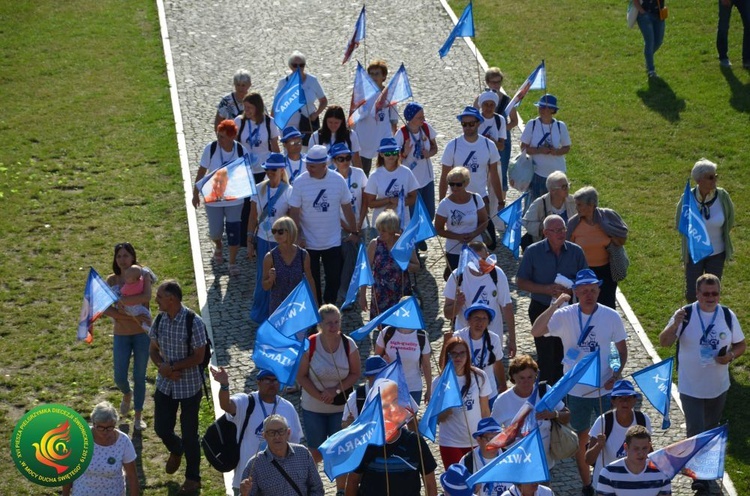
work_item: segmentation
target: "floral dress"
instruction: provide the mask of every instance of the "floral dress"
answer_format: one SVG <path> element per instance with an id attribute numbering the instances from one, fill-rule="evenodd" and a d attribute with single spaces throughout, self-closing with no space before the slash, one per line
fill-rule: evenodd
<path id="1" fill-rule="evenodd" d="M 374 301 L 371 301 L 370 310 L 370 317 L 373 318 L 398 303 L 402 296 L 407 295 L 411 295 L 411 286 L 408 276 L 398 265 L 391 255 L 389 249 L 384 241 L 377 239 L 377 241 L 372 268 L 375 279 L 372 293 Z"/>

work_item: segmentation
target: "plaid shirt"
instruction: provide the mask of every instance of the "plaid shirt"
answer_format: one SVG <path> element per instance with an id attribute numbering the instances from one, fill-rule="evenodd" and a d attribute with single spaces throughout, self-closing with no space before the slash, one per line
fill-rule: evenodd
<path id="1" fill-rule="evenodd" d="M 281 473 L 272 463 L 275 459 L 297 485 L 304 496 L 324 496 L 325 492 L 317 467 L 308 449 L 303 445 L 288 443 L 288 453 L 284 458 L 277 457 L 267 448 L 259 452 L 249 460 L 243 471 L 242 480 L 252 475 L 253 485 L 249 496 L 298 496 L 295 490 Z"/>
<path id="2" fill-rule="evenodd" d="M 173 364 L 188 357 L 186 318 L 188 314 L 187 308 L 183 306 L 173 320 L 166 312 L 162 312 L 159 324 L 159 329 L 155 329 L 156 319 L 149 333 L 149 337 L 157 342 L 162 357 L 167 363 Z M 156 383 L 157 390 L 174 399 L 183 399 L 193 397 L 200 391 L 201 383 L 201 368 L 197 365 L 188 369 L 180 370 L 181 376 L 177 382 L 158 375 Z M 193 322 L 191 350 L 193 351 L 208 344 L 205 326 L 200 316 L 196 315 Z"/>

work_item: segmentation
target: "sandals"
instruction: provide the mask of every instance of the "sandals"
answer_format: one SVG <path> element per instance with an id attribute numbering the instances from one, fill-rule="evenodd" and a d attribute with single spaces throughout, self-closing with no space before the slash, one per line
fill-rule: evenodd
<path id="1" fill-rule="evenodd" d="M 239 276 L 241 272 L 239 265 L 235 264 L 230 264 L 229 267 L 229 272 L 230 276 Z"/>
<path id="2" fill-rule="evenodd" d="M 217 264 L 222 264 L 224 261 L 222 250 L 218 248 L 214 250 L 213 257 L 213 261 Z"/>

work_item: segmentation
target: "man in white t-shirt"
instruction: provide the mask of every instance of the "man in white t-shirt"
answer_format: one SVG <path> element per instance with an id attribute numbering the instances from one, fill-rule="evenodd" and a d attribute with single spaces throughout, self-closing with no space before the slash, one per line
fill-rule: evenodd
<path id="1" fill-rule="evenodd" d="M 351 193 L 344 178 L 336 172 L 327 168 L 328 154 L 326 147 L 321 145 L 314 145 L 305 157 L 306 171 L 296 179 L 289 202 L 290 207 L 289 214 L 298 226 L 300 232 L 298 244 L 306 248 L 310 256 L 311 271 L 316 285 L 318 302 L 335 304 L 340 284 L 341 270 L 341 234 L 342 224 L 339 213 L 343 212 L 353 241 L 358 242 L 359 234 L 351 202 Z M 322 261 L 324 267 L 326 284 L 325 291 L 321 289 L 320 265 Z"/>
<path id="2" fill-rule="evenodd" d="M 443 199 L 447 192 L 447 175 L 453 167 L 462 166 L 467 168 L 470 172 L 470 181 L 467 191 L 481 195 L 484 201 L 489 217 L 494 213 L 489 211 L 489 201 L 488 184 L 491 184 L 499 205 L 503 202 L 503 193 L 498 168 L 500 157 L 496 144 L 490 139 L 479 134 L 479 127 L 485 119 L 475 107 L 466 107 L 457 117 L 463 128 L 463 134 L 449 142 L 445 148 L 441 161 L 442 169 L 439 185 L 439 200 Z M 495 243 L 494 225 L 490 219 L 487 228 Z M 494 250 L 494 245 L 489 247 Z"/>
<path id="3" fill-rule="evenodd" d="M 327 106 L 328 100 L 317 78 L 314 76 L 305 72 L 306 62 L 306 56 L 300 52 L 295 50 L 288 59 L 288 63 L 289 69 L 293 72 L 299 69 L 302 82 L 301 85 L 304 92 L 307 103 L 297 112 L 292 115 L 286 125 L 294 127 L 300 130 L 303 135 L 303 145 L 307 146 L 310 136 L 320 125 L 318 119 Z M 300 121 L 302 116 L 308 117 L 310 122 L 317 121 L 317 127 L 314 129 L 306 129 L 300 126 Z M 281 78 L 274 93 L 274 99 L 276 97 L 287 82 L 290 76 L 286 76 Z M 318 108 L 314 107 L 317 100 Z"/>
<path id="4" fill-rule="evenodd" d="M 249 459 L 264 448 L 266 443 L 263 437 L 263 422 L 270 414 L 278 414 L 286 418 L 291 430 L 290 442 L 299 443 L 302 436 L 302 429 L 297 412 L 291 403 L 278 395 L 279 389 L 279 382 L 275 375 L 270 370 L 260 370 L 256 376 L 259 391 L 248 394 L 242 393 L 229 394 L 229 376 L 222 366 L 217 369 L 210 369 L 215 380 L 220 383 L 219 399 L 220 405 L 226 414 L 227 419 L 234 423 L 237 429 L 237 439 L 240 443 L 240 459 L 234 473 L 232 485 L 235 495 L 239 494 L 242 473 Z M 249 417 L 246 428 L 241 440 L 242 429 L 249 411 Z"/>
<path id="5" fill-rule="evenodd" d="M 564 292 L 534 321 L 531 332 L 534 337 L 540 337 L 548 333 L 561 338 L 564 351 L 563 367 L 566 373 L 588 354 L 598 353 L 599 357 L 601 388 L 578 384 L 571 389 L 568 395 L 568 406 L 571 412 L 571 425 L 579 437 L 579 449 L 576 455 L 576 461 L 583 486 L 583 495 L 590 496 L 594 493 L 589 465 L 585 461 L 586 446 L 589 439 L 589 430 L 595 418 L 602 414 L 600 405 L 610 403 L 609 393 L 620 378 L 627 359 L 626 332 L 619 314 L 614 310 L 597 303 L 601 282 L 591 269 L 583 269 L 577 272 L 573 289 L 579 303 L 562 307 L 572 297 Z M 621 368 L 615 372 L 610 366 L 608 358 L 611 343 L 615 343 L 620 356 Z"/>

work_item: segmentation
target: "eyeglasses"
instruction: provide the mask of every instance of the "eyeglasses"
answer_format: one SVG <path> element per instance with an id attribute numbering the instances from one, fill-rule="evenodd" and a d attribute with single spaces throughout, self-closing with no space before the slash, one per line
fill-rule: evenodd
<path id="1" fill-rule="evenodd" d="M 707 297 L 717 297 L 721 294 L 720 293 L 716 291 L 711 291 L 713 292 L 701 292 L 702 296 Z"/>
<path id="2" fill-rule="evenodd" d="M 290 65 L 292 66 L 290 67 L 295 68 L 303 68 L 307 65 L 304 63 L 294 63 Z"/>
<path id="3" fill-rule="evenodd" d="M 461 122 L 462 127 L 474 127 L 478 125 L 478 121 L 471 121 L 467 122 Z"/>
<path id="4" fill-rule="evenodd" d="M 462 187 L 464 183 L 462 182 L 448 182 L 449 187 L 456 188 Z"/>
<path id="5" fill-rule="evenodd" d="M 568 190 L 570 185 L 566 183 L 566 184 L 559 185 L 554 188 L 552 189 L 554 190 L 558 190 L 563 189 Z"/>
<path id="6" fill-rule="evenodd" d="M 286 141 L 285 143 L 290 146 L 300 146 L 302 145 L 302 141 L 300 140 L 289 140 L 291 141 Z"/>
<path id="7" fill-rule="evenodd" d="M 503 80 L 502 78 L 500 79 L 488 80 L 487 83 L 490 84 L 502 84 Z"/>
<path id="8" fill-rule="evenodd" d="M 352 157 L 352 155 L 341 155 L 334 158 L 334 159 L 336 162 L 343 163 L 351 161 Z"/>
<path id="9" fill-rule="evenodd" d="M 288 432 L 288 429 L 284 428 L 280 429 L 270 430 L 264 430 L 264 434 L 266 434 L 270 437 L 280 437 L 284 435 Z"/>
<path id="10" fill-rule="evenodd" d="M 96 425 L 95 423 L 94 427 L 97 431 L 102 432 L 110 432 L 114 431 L 115 427 L 116 426 L 106 426 Z"/>
<path id="11" fill-rule="evenodd" d="M 449 352 L 448 354 L 451 359 L 461 358 L 467 355 L 466 351 L 461 351 L 459 352 Z"/>
<path id="12" fill-rule="evenodd" d="M 393 157 L 398 156 L 400 152 L 398 151 L 391 151 L 387 152 L 382 152 L 383 156 L 386 157 Z"/>
<path id="13" fill-rule="evenodd" d="M 568 230 L 565 228 L 559 228 L 555 229 L 545 229 L 545 231 L 555 234 L 559 234 L 564 233 Z"/>
<path id="14" fill-rule="evenodd" d="M 272 227 L 271 232 L 274 235 L 279 234 L 277 235 L 281 235 L 287 232 L 287 229 L 282 228 L 278 228 L 278 229 L 273 228 Z"/>

